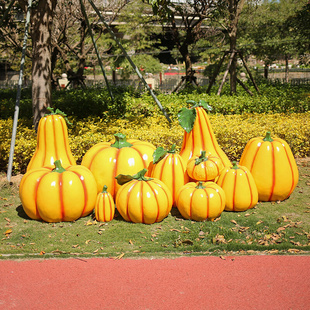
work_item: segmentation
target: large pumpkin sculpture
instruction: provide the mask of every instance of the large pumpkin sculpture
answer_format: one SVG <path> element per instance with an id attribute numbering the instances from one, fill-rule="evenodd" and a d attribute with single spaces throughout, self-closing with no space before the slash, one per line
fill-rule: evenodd
<path id="1" fill-rule="evenodd" d="M 216 183 L 224 190 L 226 198 L 225 209 L 227 211 L 244 211 L 254 207 L 258 201 L 258 193 L 256 185 L 253 177 L 250 172 L 246 167 L 242 166 L 238 166 L 236 162 L 233 162 L 233 166 L 231 168 L 225 167 L 221 173 Z"/>
<path id="2" fill-rule="evenodd" d="M 150 143 L 132 139 L 127 140 L 125 135 L 119 133 L 114 135 L 115 137 L 115 142 L 102 142 L 95 145 L 87 151 L 83 158 L 81 165 L 82 165 L 90 169 L 96 179 L 97 185 L 97 192 L 99 193 L 105 184 L 108 188 L 108 190 L 112 195 L 115 200 L 116 193 L 120 186 L 117 183 L 115 177 L 120 174 L 125 174 L 132 175 L 145 168 L 148 168 L 152 160 L 152 155 L 156 148 Z"/>
<path id="3" fill-rule="evenodd" d="M 247 143 L 240 160 L 240 165 L 247 167 L 252 174 L 258 189 L 258 199 L 261 201 L 274 201 L 283 200 L 289 197 L 297 185 L 299 175 L 297 166 L 294 157 L 288 144 L 283 139 L 277 138 L 271 138 L 270 132 L 267 132 L 266 137 L 253 138 Z"/>
<path id="4" fill-rule="evenodd" d="M 44 167 L 48 167 L 53 168 L 55 160 L 60 160 L 63 167 L 67 167 L 71 165 L 75 165 L 76 163 L 71 151 L 68 140 L 68 133 L 66 121 L 66 115 L 62 112 L 57 109 L 55 112 L 51 107 L 47 109 L 52 113 L 41 118 L 38 125 L 37 140 L 37 147 L 33 156 L 28 164 L 27 171 L 37 168 Z"/>
<path id="5" fill-rule="evenodd" d="M 194 182 L 189 182 L 180 188 L 178 194 L 176 203 L 177 207 L 181 214 L 185 219 L 189 219 L 197 221 L 203 221 L 208 219 L 213 220 L 221 215 L 225 207 L 225 193 L 222 188 L 213 182 L 199 182 L 198 185 Z"/>
<path id="6" fill-rule="evenodd" d="M 92 212 L 95 206 L 97 194 L 96 187 L 96 182 L 91 172 L 85 167 L 77 165 L 70 166 L 65 169 L 62 167 L 60 161 L 56 159 L 54 169 L 44 167 L 30 170 L 22 178 L 19 189 L 19 193 L 23 208 L 25 212 L 30 218 L 39 220 L 42 219 L 47 222 L 73 221 L 79 218 L 87 215 Z"/>
<path id="7" fill-rule="evenodd" d="M 186 166 L 181 156 L 176 153 L 176 147 L 174 143 L 168 152 L 160 147 L 156 149 L 153 155 L 153 162 L 150 168 L 150 176 L 154 178 L 158 179 L 164 182 L 171 191 L 172 195 L 173 204 L 175 205 L 176 195 L 180 187 L 189 182 L 189 178 L 186 170 Z"/>
<path id="8" fill-rule="evenodd" d="M 212 129 L 206 110 L 211 110 L 211 108 L 205 101 L 201 100 L 197 103 L 194 101 L 188 101 L 186 102 L 194 104 L 190 109 L 182 108 L 178 115 L 180 125 L 185 130 L 181 149 L 180 154 L 186 163 L 187 163 L 189 159 L 195 155 L 200 155 L 201 151 L 205 151 L 219 157 L 224 167 L 225 166 L 230 166 L 231 164 L 228 158 L 218 144 L 218 143 Z"/>
<path id="9" fill-rule="evenodd" d="M 117 209 L 121 215 L 126 221 L 130 221 L 136 223 L 152 224 L 153 223 L 162 221 L 166 217 L 167 217 L 172 207 L 172 196 L 168 187 L 161 181 L 157 179 L 149 178 L 145 177 L 146 169 L 143 169 L 133 176 L 123 175 L 117 176 L 117 180 L 122 186 L 117 193 L 116 198 L 116 205 Z"/>

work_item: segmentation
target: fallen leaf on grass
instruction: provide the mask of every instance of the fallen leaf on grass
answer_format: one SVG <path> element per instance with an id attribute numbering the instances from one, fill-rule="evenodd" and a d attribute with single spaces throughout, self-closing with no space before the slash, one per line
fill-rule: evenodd
<path id="1" fill-rule="evenodd" d="M 218 234 L 212 239 L 212 243 L 215 244 L 223 243 L 227 243 L 225 239 L 224 235 L 220 235 Z"/>
<path id="2" fill-rule="evenodd" d="M 260 220 L 261 221 L 256 222 L 256 225 L 259 225 L 264 222 Z"/>
<path id="3" fill-rule="evenodd" d="M 44 255 L 45 253 L 45 251 L 42 251 L 38 254 L 40 255 Z"/>
<path id="4" fill-rule="evenodd" d="M 231 220 L 230 222 L 236 225 L 237 225 L 237 222 L 235 220 Z"/>
<path id="5" fill-rule="evenodd" d="M 9 230 L 6 230 L 4 234 L 7 236 L 11 234 L 12 233 L 12 229 L 7 229 Z"/>
<path id="6" fill-rule="evenodd" d="M 133 245 L 133 244 L 132 240 L 129 240 L 129 244 Z"/>

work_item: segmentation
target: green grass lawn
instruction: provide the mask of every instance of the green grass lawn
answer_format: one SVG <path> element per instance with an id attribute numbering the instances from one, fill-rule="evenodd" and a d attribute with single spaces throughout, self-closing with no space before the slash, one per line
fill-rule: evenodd
<path id="1" fill-rule="evenodd" d="M 114 220 L 108 223 L 96 222 L 92 214 L 73 222 L 47 223 L 29 219 L 24 212 L 18 196 L 18 188 L 19 180 L 10 184 L 5 180 L 5 175 L 1 174 L 0 191 L 0 258 L 5 259 L 9 258 L 68 257 L 78 256 L 83 257 L 101 256 L 113 258 L 132 257 L 174 257 L 184 255 L 230 255 L 264 253 L 269 254 L 308 254 L 310 250 L 310 163 L 309 159 L 298 160 L 300 176 L 298 185 L 290 198 L 282 202 L 260 203 L 253 209 L 243 212 L 223 212 L 220 218 L 214 221 L 198 222 L 183 219 L 177 209 L 173 208 L 170 215 L 162 222 L 150 225 L 127 223 L 117 213 Z"/>

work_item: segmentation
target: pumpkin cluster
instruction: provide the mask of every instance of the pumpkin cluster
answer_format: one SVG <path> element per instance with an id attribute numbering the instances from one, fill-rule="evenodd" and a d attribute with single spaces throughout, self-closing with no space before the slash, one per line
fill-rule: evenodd
<path id="1" fill-rule="evenodd" d="M 131 139 L 120 133 L 116 134 L 114 141 L 98 143 L 89 149 L 82 158 L 81 164 L 77 165 L 69 147 L 66 115 L 58 110 L 50 109 L 51 114 L 44 116 L 39 122 L 37 138 L 37 148 L 20 183 L 19 193 L 24 210 L 30 218 L 47 222 L 74 221 L 93 212 L 97 221 L 108 222 L 114 219 L 116 209 L 125 221 L 148 224 L 162 221 L 170 212 L 172 207 L 176 207 L 184 218 L 196 221 L 214 220 L 224 211 L 244 211 L 254 207 L 258 201 L 271 201 L 288 199 L 298 183 L 298 169 L 292 153 L 287 143 L 280 138 L 272 138 L 268 131 L 266 137 L 253 138 L 247 143 L 239 163 L 230 161 L 218 144 L 214 134 L 206 111 L 212 109 L 204 100 L 197 102 L 187 101 L 193 106 L 181 109 L 178 115 L 179 121 L 184 130 L 183 142 L 180 152 L 176 153 L 176 145 L 172 145 L 169 151 L 148 142 Z"/>

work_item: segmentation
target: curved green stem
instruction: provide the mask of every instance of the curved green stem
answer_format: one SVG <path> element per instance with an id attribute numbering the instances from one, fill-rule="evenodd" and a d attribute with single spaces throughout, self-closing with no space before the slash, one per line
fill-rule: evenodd
<path id="1" fill-rule="evenodd" d="M 206 152 L 204 149 L 202 152 L 201 150 L 201 155 L 197 158 L 195 160 L 195 165 L 198 165 L 203 162 L 208 160 L 208 157 L 206 157 Z"/>
<path id="2" fill-rule="evenodd" d="M 62 167 L 61 162 L 60 160 L 56 160 L 54 163 L 55 167 L 52 171 L 52 172 L 56 172 L 61 173 L 65 172 L 66 170 Z"/>
<path id="3" fill-rule="evenodd" d="M 274 140 L 271 138 L 271 134 L 270 131 L 267 131 L 265 138 L 262 140 L 265 141 L 272 142 Z"/>
<path id="4" fill-rule="evenodd" d="M 240 169 L 238 166 L 236 161 L 233 161 L 232 164 L 233 164 L 232 169 L 237 169 L 235 170 Z"/>
<path id="5" fill-rule="evenodd" d="M 115 143 L 110 145 L 112 146 L 110 147 L 114 147 L 119 149 L 123 147 L 130 147 L 133 145 L 128 142 L 127 143 L 126 137 L 125 135 L 121 133 L 118 133 L 114 135 L 115 137 Z"/>
<path id="6" fill-rule="evenodd" d="M 107 189 L 108 188 L 105 184 L 103 187 L 103 189 L 101 193 L 107 193 L 108 192 Z"/>
<path id="7" fill-rule="evenodd" d="M 197 184 L 196 189 L 203 189 L 206 187 L 204 186 L 202 181 L 199 181 L 198 186 Z"/>

